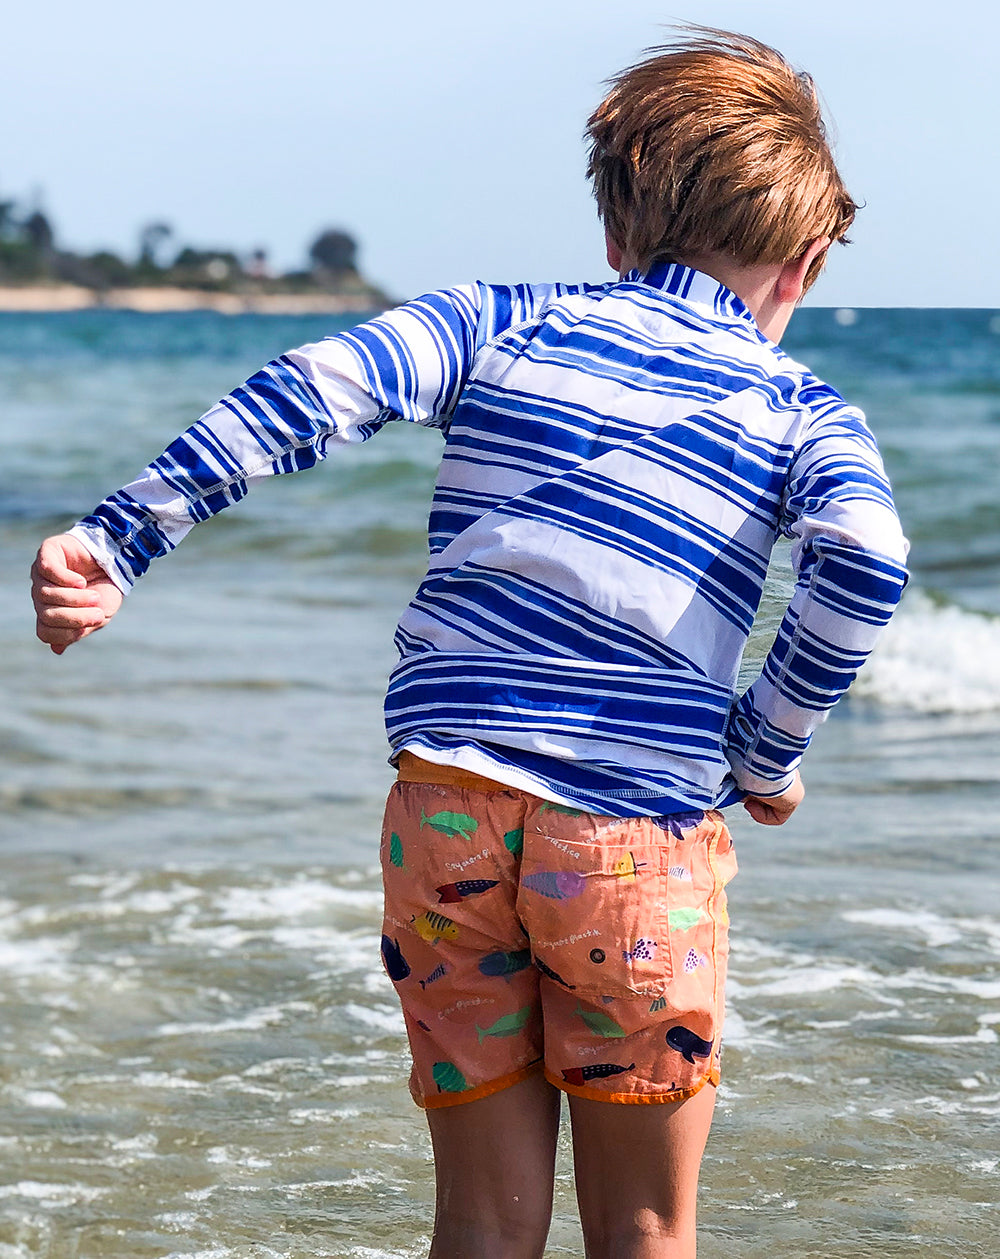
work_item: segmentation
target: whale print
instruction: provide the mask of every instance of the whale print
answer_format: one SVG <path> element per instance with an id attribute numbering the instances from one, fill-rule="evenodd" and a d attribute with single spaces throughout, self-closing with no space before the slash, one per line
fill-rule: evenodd
<path id="1" fill-rule="evenodd" d="M 501 1017 L 488 1028 L 481 1028 L 476 1024 L 476 1030 L 480 1045 L 487 1036 L 499 1038 L 514 1036 L 525 1026 L 532 1014 L 532 1007 L 528 1005 L 513 1013 Z"/>
<path id="2" fill-rule="evenodd" d="M 458 929 L 453 920 L 433 911 L 427 911 L 419 917 L 411 920 L 415 930 L 419 936 L 434 947 L 442 938 L 451 941 L 458 937 Z"/>
<path id="3" fill-rule="evenodd" d="M 461 1072 L 454 1064 L 446 1061 L 434 1063 L 432 1070 L 433 1079 L 438 1088 L 439 1092 L 447 1092 L 456 1093 L 468 1090 L 470 1086 Z"/>
<path id="4" fill-rule="evenodd" d="M 583 893 L 586 883 L 585 878 L 573 871 L 542 871 L 524 876 L 521 881 L 525 887 L 553 900 L 565 900 L 575 898 Z"/>
<path id="5" fill-rule="evenodd" d="M 701 811 L 689 811 L 655 817 L 652 821 L 668 832 L 675 838 L 679 840 L 685 840 L 684 832 L 692 829 L 701 824 L 705 814 Z"/>
<path id="6" fill-rule="evenodd" d="M 467 897 L 478 895 L 499 885 L 499 880 L 475 879 L 469 879 L 439 886 L 435 889 L 438 894 L 438 904 L 444 904 L 455 903 Z"/>
<path id="7" fill-rule="evenodd" d="M 676 1025 L 668 1030 L 666 1034 L 666 1043 L 673 1049 L 680 1053 L 686 1061 L 694 1065 L 695 1058 L 706 1058 L 711 1057 L 713 1042 L 701 1038 L 691 1030 L 680 1025 Z"/>
<path id="8" fill-rule="evenodd" d="M 579 1003 L 573 1014 L 580 1016 L 588 1029 L 596 1035 L 606 1038 L 623 1038 L 627 1033 L 613 1018 L 601 1011 L 593 1011 L 585 1010 Z"/>
<path id="9" fill-rule="evenodd" d="M 489 953 L 479 960 L 478 968 L 481 974 L 488 977 L 502 977 L 506 979 L 531 965 L 531 952 L 529 948 L 524 950 L 506 951 L 500 950 Z"/>
<path id="10" fill-rule="evenodd" d="M 635 1068 L 635 1062 L 627 1066 L 611 1063 L 600 1063 L 563 1070 L 562 1075 L 564 1082 L 577 1085 L 581 1085 L 589 1080 L 605 1078 L 627 1072 Z"/>
<path id="11" fill-rule="evenodd" d="M 567 983 L 557 972 L 552 969 L 540 958 L 536 956 L 534 959 L 534 964 L 544 976 L 570 990 L 575 989 L 575 985 Z"/>
<path id="12" fill-rule="evenodd" d="M 428 817 L 423 809 L 421 812 L 420 828 L 428 826 L 442 834 L 449 837 L 459 836 L 470 840 L 478 828 L 478 822 L 470 816 L 465 814 L 446 811 L 441 811 Z"/>
<path id="13" fill-rule="evenodd" d="M 381 936 L 381 953 L 386 971 L 392 981 L 398 982 L 408 977 L 411 972 L 410 967 L 402 953 L 397 940 L 392 940 L 386 935 Z"/>

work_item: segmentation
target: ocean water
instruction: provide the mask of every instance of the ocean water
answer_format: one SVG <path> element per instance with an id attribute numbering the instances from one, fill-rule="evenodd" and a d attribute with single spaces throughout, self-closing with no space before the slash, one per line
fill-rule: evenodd
<path id="1" fill-rule="evenodd" d="M 194 534 L 149 576 L 110 629 L 56 659 L 33 640 L 26 572 L 39 538 L 68 524 L 136 471 L 208 405 L 276 352 L 345 326 L 332 319 L 89 312 L 0 318 L 0 1259 L 299 1259 L 308 1256 L 410 1257 L 425 1254 L 432 1220 L 432 1167 L 422 1117 L 409 1100 L 403 1026 L 379 962 L 378 823 L 389 771 L 379 708 L 396 616 L 421 574 L 425 518 L 440 442 L 436 434 L 398 426 L 318 469 L 274 482 Z M 785 346 L 865 408 L 882 446 L 912 547 L 913 580 L 898 616 L 851 694 L 817 736 L 804 768 L 808 799 L 787 827 L 763 829 L 731 810 L 742 870 L 732 887 L 733 949 L 724 1078 L 702 1178 L 701 1255 L 723 1257 L 995 1256 L 1000 1224 L 1000 317 L 994 311 L 805 310 L 796 315 Z M 582 1254 L 564 1142 L 549 1256 Z M 778 554 L 746 669 L 760 659 L 789 585 L 786 555 Z"/>

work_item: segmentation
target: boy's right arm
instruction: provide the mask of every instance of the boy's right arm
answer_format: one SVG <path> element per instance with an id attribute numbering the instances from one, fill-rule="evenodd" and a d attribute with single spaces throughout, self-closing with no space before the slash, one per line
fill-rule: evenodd
<path id="1" fill-rule="evenodd" d="M 56 654 L 61 654 L 73 643 L 103 627 L 121 606 L 123 594 L 79 540 L 69 533 L 47 538 L 39 549 L 31 571 L 33 600 L 36 612 L 36 631 L 38 638 Z"/>
<path id="2" fill-rule="evenodd" d="M 556 296 L 588 286 L 497 286 L 471 285 L 425 295 L 344 333 L 280 356 L 217 404 L 179 438 L 133 482 L 110 496 L 68 533 L 48 539 L 40 550 L 32 573 L 38 636 L 57 653 L 108 623 L 128 591 L 155 558 L 171 551 L 192 527 L 242 498 L 257 479 L 307 468 L 325 458 L 331 445 L 364 441 L 391 419 L 438 426 L 453 410 L 469 375 L 476 348 Z"/>
<path id="3" fill-rule="evenodd" d="M 289 352 L 267 365 L 210 410 L 166 449 L 136 480 L 110 496 L 69 532 L 48 538 L 40 548 L 31 572 L 37 636 L 57 654 L 107 624 L 136 580 L 146 571 L 153 559 L 172 550 L 197 522 L 206 519 L 242 498 L 253 483 L 264 477 L 300 470 L 323 460 L 333 444 L 364 441 L 391 419 L 433 424 L 453 407 L 470 369 L 480 314 L 478 287 L 430 294 L 338 336 Z"/>

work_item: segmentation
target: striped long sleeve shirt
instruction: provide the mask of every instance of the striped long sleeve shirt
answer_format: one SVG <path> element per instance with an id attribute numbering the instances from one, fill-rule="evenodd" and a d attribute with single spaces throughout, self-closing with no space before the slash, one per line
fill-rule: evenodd
<path id="1" fill-rule="evenodd" d="M 391 420 L 438 427 L 445 447 L 429 519 L 429 570 L 397 627 L 398 664 L 390 677 L 385 712 L 389 743 L 433 762 L 466 768 L 553 801 L 622 817 L 726 806 L 748 792 L 771 796 L 786 789 L 814 730 L 852 681 L 903 591 L 906 548 L 876 445 L 861 413 L 764 337 L 741 300 L 714 279 L 678 264 L 662 264 L 600 286 L 474 284 L 427 295 L 352 330 L 280 356 L 217 404 L 130 484 L 108 498 L 73 530 L 124 591 L 195 524 L 239 500 L 257 479 L 312 466 L 340 442 L 364 441 Z M 735 692 L 740 661 L 758 606 L 772 548 L 779 534 L 791 538 L 796 588 L 760 675 L 743 695 Z"/>

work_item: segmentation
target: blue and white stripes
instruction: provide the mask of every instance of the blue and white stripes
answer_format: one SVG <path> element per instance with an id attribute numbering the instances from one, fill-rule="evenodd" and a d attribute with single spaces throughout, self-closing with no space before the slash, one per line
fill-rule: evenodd
<path id="1" fill-rule="evenodd" d="M 425 296 L 347 333 L 284 355 L 219 403 L 132 484 L 107 500 L 75 530 L 124 589 L 195 523 L 241 498 L 255 479 L 315 464 L 337 442 L 363 441 L 392 419 L 440 427 L 446 443 L 429 525 L 430 570 L 398 625 L 400 663 L 391 676 L 385 710 L 390 742 L 433 761 L 458 765 L 555 800 L 610 814 L 659 814 L 731 803 L 743 791 L 774 795 L 787 785 L 813 731 L 850 683 L 903 590 L 906 550 L 875 444 L 859 413 L 764 338 L 738 297 L 706 276 L 675 264 L 600 286 L 470 286 Z M 758 605 L 772 545 L 779 532 L 792 538 L 797 588 L 759 679 L 739 701 L 733 695 L 740 659 Z"/>

